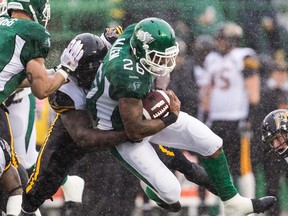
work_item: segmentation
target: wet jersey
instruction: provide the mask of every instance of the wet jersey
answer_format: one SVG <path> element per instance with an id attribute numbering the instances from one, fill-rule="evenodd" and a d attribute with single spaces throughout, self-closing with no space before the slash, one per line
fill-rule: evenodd
<path id="1" fill-rule="evenodd" d="M 48 97 L 50 105 L 56 113 L 63 113 L 64 111 L 71 110 L 80 110 L 78 109 L 85 110 L 86 108 L 86 98 L 87 90 L 85 90 L 77 85 L 77 80 L 72 77 L 70 77 L 70 82 L 63 85 L 55 92 L 51 95 Z"/>
<path id="2" fill-rule="evenodd" d="M 8 17 L 0 17 L 0 104 L 13 93 L 16 88 L 20 85 L 26 76 L 25 68 L 27 63 L 31 60 L 37 58 L 46 58 L 48 54 L 50 46 L 50 35 L 44 27 L 37 23 L 33 21 L 21 19 L 16 19 Z"/>
<path id="3" fill-rule="evenodd" d="M 118 100 L 121 98 L 135 98 L 140 99 L 144 98 L 151 88 L 154 77 L 142 67 L 133 54 L 130 45 L 130 41 L 135 25 L 133 24 L 126 28 L 126 30 L 119 37 L 113 45 L 104 59 L 102 64 L 98 70 L 94 81 L 92 87 L 87 96 L 87 109 L 98 123 L 98 127 L 103 130 L 122 129 L 123 127 L 118 108 Z"/>

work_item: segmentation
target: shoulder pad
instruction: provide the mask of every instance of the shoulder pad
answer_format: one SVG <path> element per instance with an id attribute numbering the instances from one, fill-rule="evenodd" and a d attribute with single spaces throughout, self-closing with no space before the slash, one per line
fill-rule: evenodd
<path id="1" fill-rule="evenodd" d="M 246 56 L 244 59 L 244 67 L 245 69 L 254 70 L 258 70 L 260 67 L 260 62 L 258 57 L 256 56 Z"/>
<path id="2" fill-rule="evenodd" d="M 21 28 L 25 28 L 22 30 L 25 38 L 25 39 L 29 45 L 29 49 L 29 50 L 26 51 L 29 52 L 32 57 L 30 58 L 46 58 L 48 55 L 50 48 L 51 45 L 50 36 L 49 32 L 41 25 L 33 21 L 29 22 L 26 22 L 24 26 Z M 31 51 L 30 49 L 33 49 L 33 54 L 32 56 Z"/>
<path id="3" fill-rule="evenodd" d="M 68 110 L 73 110 L 75 109 L 75 105 L 73 99 L 68 95 L 58 90 L 56 92 L 49 96 L 48 100 L 50 105 L 56 113 L 62 113 Z"/>

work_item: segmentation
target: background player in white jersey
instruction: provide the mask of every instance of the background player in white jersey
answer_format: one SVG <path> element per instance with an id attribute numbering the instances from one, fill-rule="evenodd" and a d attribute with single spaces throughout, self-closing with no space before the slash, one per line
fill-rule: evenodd
<path id="1" fill-rule="evenodd" d="M 224 153 L 221 148 L 222 140 L 207 127 L 199 121 L 185 113 L 180 112 L 180 102 L 172 91 L 168 91 L 171 101 L 169 114 L 161 119 L 143 120 L 143 109 L 142 100 L 151 89 L 155 76 L 164 76 L 173 70 L 178 52 L 178 46 L 175 40 L 175 33 L 171 26 L 163 20 L 156 18 L 146 18 L 138 23 L 131 25 L 121 34 L 105 57 L 102 65 L 99 69 L 93 87 L 87 95 L 87 107 L 98 123 L 97 128 L 107 130 L 120 130 L 124 128 L 130 140 L 138 140 L 139 143 L 126 142 L 112 148 L 111 153 L 126 166 L 125 167 L 142 180 L 144 190 L 150 199 L 154 200 L 158 205 L 170 211 L 180 211 L 181 207 L 179 201 L 181 188 L 177 179 L 160 160 L 149 142 L 162 145 L 196 152 L 204 156 L 203 163 L 205 169 L 216 189 L 220 198 L 224 201 L 225 215 L 244 215 L 254 212 L 263 212 L 275 202 L 275 197 L 266 197 L 260 200 L 250 200 L 239 195 L 230 178 L 230 174 Z"/>
<path id="2" fill-rule="evenodd" d="M 260 78 L 258 72 L 260 65 L 257 55 L 253 49 L 249 48 L 239 48 L 243 33 L 242 28 L 235 23 L 222 23 L 216 30 L 214 35 L 217 47 L 215 52 L 211 52 L 206 58 L 204 64 L 205 69 L 210 75 L 209 119 L 211 123 L 211 129 L 218 135 L 223 138 L 223 148 L 226 154 L 227 159 L 234 181 L 242 195 L 251 198 L 255 198 L 255 181 L 251 165 L 250 156 L 250 131 L 249 124 L 253 123 L 252 114 L 259 102 L 260 98 Z"/>

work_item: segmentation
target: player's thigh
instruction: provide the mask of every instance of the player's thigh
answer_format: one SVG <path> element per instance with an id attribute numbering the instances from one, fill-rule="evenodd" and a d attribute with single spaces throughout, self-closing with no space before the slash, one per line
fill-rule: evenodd
<path id="1" fill-rule="evenodd" d="M 170 202 L 170 201 L 175 202 L 180 198 L 180 194 L 181 188 L 179 183 L 177 179 L 173 173 L 167 168 L 159 158 L 154 149 L 149 142 L 146 137 L 141 143 L 133 143 L 127 142 L 117 146 L 111 151 L 114 156 L 130 171 L 139 178 L 145 182 L 151 185 L 161 196 L 164 200 Z"/>
<path id="2" fill-rule="evenodd" d="M 196 152 L 204 156 L 209 156 L 216 152 L 222 145 L 222 139 L 213 132 L 203 123 L 197 119 L 183 112 L 180 112 L 179 116 L 176 122 L 172 124 L 158 133 L 150 137 L 150 142 L 155 144 L 159 144 L 170 147 Z"/>

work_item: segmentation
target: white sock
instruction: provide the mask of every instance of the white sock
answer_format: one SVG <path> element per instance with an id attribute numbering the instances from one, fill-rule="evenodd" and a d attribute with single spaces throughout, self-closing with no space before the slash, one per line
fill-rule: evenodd
<path id="1" fill-rule="evenodd" d="M 81 177 L 74 175 L 72 176 L 67 176 L 67 180 L 66 181 L 61 187 L 62 188 L 65 200 L 67 202 L 69 201 L 82 203 L 82 197 L 84 189 L 85 182 Z"/>
<path id="2" fill-rule="evenodd" d="M 6 207 L 6 212 L 7 210 L 6 214 L 9 215 L 19 215 L 21 211 L 22 197 L 22 195 L 13 195 L 15 196 L 10 196 L 8 199 Z"/>
<path id="3" fill-rule="evenodd" d="M 42 216 L 42 215 L 39 209 L 37 209 L 35 213 L 36 215 L 37 216 Z"/>
<path id="4" fill-rule="evenodd" d="M 235 195 L 235 196 L 228 200 L 223 202 L 225 215 L 230 216 L 246 215 L 253 212 L 253 205 L 251 199 L 243 197 L 238 194 Z"/>
<path id="5" fill-rule="evenodd" d="M 255 190 L 256 190 L 254 174 L 251 172 L 242 176 L 238 178 L 239 189 L 241 196 L 251 198 L 255 198 Z"/>

